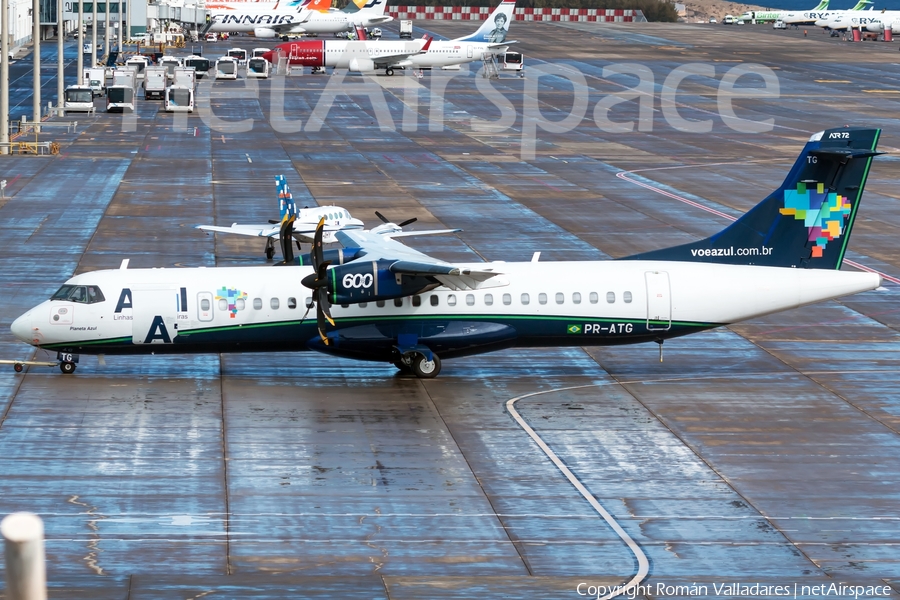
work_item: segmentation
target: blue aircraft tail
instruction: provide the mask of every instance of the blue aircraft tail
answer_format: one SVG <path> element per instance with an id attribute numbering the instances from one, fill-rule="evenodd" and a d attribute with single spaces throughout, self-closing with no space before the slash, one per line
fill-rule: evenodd
<path id="1" fill-rule="evenodd" d="M 706 239 L 674 247 L 626 257 L 622 260 L 662 260 L 826 269 L 840 269 L 873 157 L 877 155 L 876 147 L 881 130 L 868 128 L 836 128 L 817 133 L 811 137 L 780 187 L 765 199 L 724 230 Z"/>
<path id="2" fill-rule="evenodd" d="M 455 39 L 454 41 L 499 43 L 506 41 L 510 24 L 514 18 L 515 0 L 503 0 L 494 10 L 475 33 L 469 36 Z"/>
<path id="3" fill-rule="evenodd" d="M 283 223 L 292 217 L 296 217 L 297 212 L 295 203 L 284 175 L 275 176 L 275 178 L 278 193 L 280 217 L 280 222 Z"/>

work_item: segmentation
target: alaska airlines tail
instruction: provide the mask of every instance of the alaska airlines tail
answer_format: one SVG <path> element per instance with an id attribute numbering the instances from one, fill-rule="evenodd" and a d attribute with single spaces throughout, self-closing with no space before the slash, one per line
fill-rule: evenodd
<path id="1" fill-rule="evenodd" d="M 467 37 L 454 39 L 454 41 L 500 43 L 506 41 L 507 36 L 510 24 L 514 17 L 515 0 L 503 0 L 482 24 L 480 28 L 473 34 Z"/>
<path id="2" fill-rule="evenodd" d="M 624 260 L 661 260 L 825 269 L 840 269 L 873 157 L 880 153 L 875 150 L 881 129 L 841 128 L 819 132 L 811 137 L 780 188 L 724 230 L 706 239 L 670 248 L 625 257 Z"/>
<path id="3" fill-rule="evenodd" d="M 283 223 L 297 215 L 296 205 L 292 197 L 288 184 L 284 175 L 279 175 L 275 177 L 279 200 L 280 222 Z"/>

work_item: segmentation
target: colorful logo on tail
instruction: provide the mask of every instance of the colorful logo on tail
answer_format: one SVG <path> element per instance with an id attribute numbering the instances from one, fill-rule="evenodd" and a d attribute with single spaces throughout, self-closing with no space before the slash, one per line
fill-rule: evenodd
<path id="1" fill-rule="evenodd" d="M 778 210 L 783 215 L 793 215 L 794 219 L 803 221 L 808 230 L 808 241 L 816 243 L 812 249 L 812 258 L 819 258 L 823 256 L 823 252 L 828 243 L 838 238 L 843 234 L 846 222 L 849 218 L 851 210 L 851 205 L 846 197 L 837 194 L 833 192 L 825 193 L 823 182 L 814 184 L 814 189 L 803 182 L 797 184 L 797 190 L 786 190 L 784 194 L 784 208 Z"/>

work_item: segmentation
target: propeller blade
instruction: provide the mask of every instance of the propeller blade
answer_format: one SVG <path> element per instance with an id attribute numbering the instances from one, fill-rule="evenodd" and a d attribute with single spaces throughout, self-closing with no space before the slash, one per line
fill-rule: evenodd
<path id="1" fill-rule="evenodd" d="M 398 227 L 404 227 L 417 221 L 417 218 L 411 218 L 400 223 Z"/>
<path id="2" fill-rule="evenodd" d="M 295 219 L 293 216 L 282 224 L 280 231 L 280 242 L 283 255 L 283 264 L 293 264 L 294 256 L 292 244 L 293 224 Z"/>
<path id="3" fill-rule="evenodd" d="M 328 323 L 333 327 L 335 324 L 330 314 L 327 286 L 322 285 L 316 289 L 317 319 L 317 326 L 320 337 L 326 346 L 330 344 L 329 338 L 326 333 Z"/>
<path id="4" fill-rule="evenodd" d="M 314 268 L 319 272 L 319 266 L 323 260 L 323 240 L 322 242 L 325 219 L 323 216 L 317 225 L 315 233 L 311 252 L 311 256 Z"/>
<path id="5" fill-rule="evenodd" d="M 390 223 L 390 221 L 385 217 L 380 212 L 376 210 L 375 213 L 378 218 L 385 223 Z"/>

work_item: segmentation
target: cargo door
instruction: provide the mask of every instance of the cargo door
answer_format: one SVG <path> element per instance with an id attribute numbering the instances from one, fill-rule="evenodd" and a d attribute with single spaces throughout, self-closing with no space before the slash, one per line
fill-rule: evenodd
<path id="1" fill-rule="evenodd" d="M 667 272 L 654 271 L 645 273 L 647 296 L 647 329 L 661 331 L 671 329 L 671 301 L 669 277 Z"/>
<path id="2" fill-rule="evenodd" d="M 173 343 L 177 334 L 177 313 L 180 301 L 180 292 L 174 286 L 170 288 L 136 289 L 132 288 L 133 317 L 132 326 L 132 338 L 133 344 L 169 344 Z"/>

